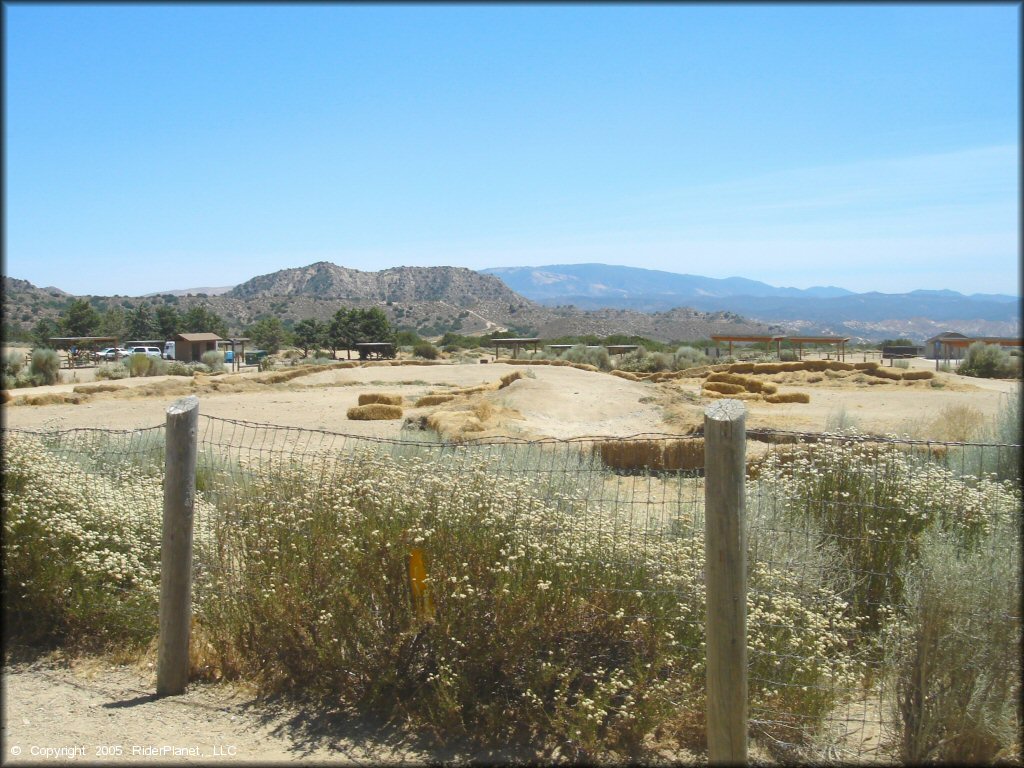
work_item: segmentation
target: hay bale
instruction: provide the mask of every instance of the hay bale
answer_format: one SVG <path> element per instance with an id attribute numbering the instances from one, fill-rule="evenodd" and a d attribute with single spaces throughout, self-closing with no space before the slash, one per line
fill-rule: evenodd
<path id="1" fill-rule="evenodd" d="M 769 382 L 760 382 L 760 393 L 764 395 L 769 395 L 777 393 L 778 389 L 777 385 Z"/>
<path id="2" fill-rule="evenodd" d="M 358 406 L 366 405 L 378 403 L 381 404 L 399 406 L 402 404 L 402 395 L 391 393 L 365 393 L 358 396 Z"/>
<path id="3" fill-rule="evenodd" d="M 758 363 L 753 365 L 753 373 L 760 374 L 773 374 L 783 372 L 783 363 Z"/>
<path id="4" fill-rule="evenodd" d="M 729 372 L 738 374 L 749 373 L 753 373 L 754 369 L 754 363 L 736 363 L 728 366 L 726 370 Z"/>
<path id="5" fill-rule="evenodd" d="M 597 372 L 599 369 L 595 366 L 590 364 L 580 363 L 570 363 L 570 366 L 576 369 L 582 370 L 590 372 Z"/>
<path id="6" fill-rule="evenodd" d="M 781 363 L 781 372 L 797 372 L 807 370 L 803 361 L 792 361 L 790 362 Z"/>
<path id="7" fill-rule="evenodd" d="M 906 381 L 923 380 L 934 379 L 934 372 L 927 370 L 916 370 L 912 371 L 902 371 L 902 379 Z"/>
<path id="8" fill-rule="evenodd" d="M 811 360 L 809 361 L 804 361 L 803 366 L 803 370 L 817 372 L 823 372 L 827 370 L 831 361 L 821 360 Z"/>
<path id="9" fill-rule="evenodd" d="M 45 394 L 23 397 L 18 399 L 16 405 L 31 405 L 35 406 L 46 405 L 77 404 L 84 402 L 89 399 L 88 395 L 71 393 L 45 393 Z"/>
<path id="10" fill-rule="evenodd" d="M 897 381 L 902 380 L 902 373 L 880 367 L 876 369 L 865 370 L 864 373 L 870 376 L 891 381 Z"/>
<path id="11" fill-rule="evenodd" d="M 612 440 L 596 443 L 593 450 L 598 453 L 605 466 L 615 469 L 631 471 L 654 470 L 654 471 L 699 469 L 704 467 L 704 438 L 683 439 L 651 440 Z"/>
<path id="12" fill-rule="evenodd" d="M 414 407 L 424 407 L 438 405 L 455 399 L 455 396 L 450 394 L 433 394 L 431 395 L 425 395 L 417 400 Z"/>
<path id="13" fill-rule="evenodd" d="M 737 384 L 743 386 L 751 379 L 742 375 L 726 372 L 716 372 L 714 373 L 709 373 L 706 379 L 709 382 L 721 382 L 733 384 Z"/>
<path id="14" fill-rule="evenodd" d="M 348 409 L 347 414 L 347 418 L 351 420 L 392 420 L 402 418 L 403 411 L 401 407 L 389 404 L 374 403 L 372 404 L 360 405 Z"/>
<path id="15" fill-rule="evenodd" d="M 715 381 L 713 382 L 705 382 L 703 386 L 704 390 L 715 392 L 728 395 L 738 394 L 745 391 L 745 387 L 739 384 L 735 384 Z"/>
<path id="16" fill-rule="evenodd" d="M 837 361 L 825 361 L 829 363 L 828 370 L 835 371 L 851 371 L 856 369 L 853 364 Z"/>
<path id="17" fill-rule="evenodd" d="M 639 381 L 640 379 L 637 375 L 631 372 L 615 369 L 610 372 L 611 375 L 628 380 L 635 381 Z"/>
<path id="18" fill-rule="evenodd" d="M 810 399 L 809 394 L 802 392 L 791 392 L 793 393 L 773 394 L 769 394 L 764 397 L 765 401 L 772 403 L 809 403 Z"/>
<path id="19" fill-rule="evenodd" d="M 854 363 L 854 369 L 862 371 L 868 371 L 877 369 L 880 367 L 878 362 L 872 361 L 868 362 L 866 361 L 864 362 Z"/>

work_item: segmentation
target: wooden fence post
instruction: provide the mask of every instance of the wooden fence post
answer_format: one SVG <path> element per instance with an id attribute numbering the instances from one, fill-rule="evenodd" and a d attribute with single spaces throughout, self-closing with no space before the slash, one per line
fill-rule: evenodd
<path id="1" fill-rule="evenodd" d="M 159 639 L 157 681 L 157 696 L 176 695 L 184 692 L 188 684 L 191 611 L 192 541 L 196 472 L 198 417 L 198 397 L 190 396 L 175 401 L 166 411 L 166 435 L 162 547 L 161 552 L 161 585 L 159 609 Z"/>
<path id="2" fill-rule="evenodd" d="M 705 425 L 706 629 L 707 719 L 709 762 L 716 764 L 745 764 L 747 759 L 747 697 L 748 693 L 746 619 L 746 544 L 744 499 L 745 469 L 745 407 L 740 400 L 722 399 L 705 409 Z"/>

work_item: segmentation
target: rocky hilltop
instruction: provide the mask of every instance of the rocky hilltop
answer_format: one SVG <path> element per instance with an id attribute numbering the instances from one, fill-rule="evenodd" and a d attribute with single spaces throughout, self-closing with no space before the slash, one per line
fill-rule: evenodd
<path id="1" fill-rule="evenodd" d="M 259 297 L 286 297 L 305 296 L 326 299 L 403 302 L 441 301 L 470 306 L 483 301 L 496 301 L 519 305 L 532 303 L 514 292 L 497 277 L 458 267 L 397 267 L 374 272 L 368 272 L 342 267 L 329 262 L 319 262 L 305 267 L 282 270 L 250 279 L 224 294 L 227 298 L 244 299 Z"/>

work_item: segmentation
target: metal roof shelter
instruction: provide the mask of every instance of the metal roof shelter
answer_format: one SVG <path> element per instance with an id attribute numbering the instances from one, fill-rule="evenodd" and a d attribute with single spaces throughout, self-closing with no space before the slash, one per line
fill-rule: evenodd
<path id="1" fill-rule="evenodd" d="M 804 343 L 813 344 L 834 344 L 838 345 L 837 354 L 837 360 L 845 360 L 845 344 L 850 341 L 850 337 L 826 336 L 788 336 L 786 340 L 797 345 L 799 359 L 802 359 L 803 355 L 802 347 Z"/>
<path id="2" fill-rule="evenodd" d="M 531 347 L 536 352 L 540 341 L 539 337 L 525 337 L 521 338 L 495 338 L 491 340 L 495 348 L 495 357 L 497 357 L 499 348 L 505 346 L 510 347 L 512 351 L 512 358 L 515 359 L 520 348 Z"/>
<path id="3" fill-rule="evenodd" d="M 780 335 L 741 335 L 713 334 L 710 339 L 716 342 L 727 341 L 729 345 L 729 357 L 733 354 L 733 342 L 760 343 L 766 344 L 766 350 L 770 351 L 770 346 L 773 341 L 776 345 L 776 355 L 781 357 L 781 341 L 787 337 Z"/>
<path id="4" fill-rule="evenodd" d="M 942 352 L 936 355 L 936 368 L 940 357 L 947 363 L 952 359 L 961 359 L 963 355 L 963 350 L 978 342 L 988 345 L 994 345 L 1006 348 L 1019 348 L 1024 346 L 1024 339 L 1008 337 L 964 337 L 958 338 L 950 336 L 938 340 Z M 955 348 L 960 353 L 954 357 L 951 353 Z"/>
<path id="5" fill-rule="evenodd" d="M 395 358 L 395 352 L 394 344 L 390 342 L 359 342 L 354 345 L 358 352 L 361 360 L 369 357 L 386 358 Z"/>
<path id="6" fill-rule="evenodd" d="M 620 344 L 618 345 L 606 345 L 606 349 L 610 355 L 622 354 L 634 351 L 638 349 L 640 345 L 632 344 Z"/>

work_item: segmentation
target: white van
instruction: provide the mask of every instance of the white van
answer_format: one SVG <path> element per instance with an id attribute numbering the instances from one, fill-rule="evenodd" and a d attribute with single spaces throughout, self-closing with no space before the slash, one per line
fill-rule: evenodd
<path id="1" fill-rule="evenodd" d="M 144 354 L 151 357 L 161 357 L 161 353 L 158 347 L 150 346 L 135 346 L 130 349 L 131 354 Z"/>
<path id="2" fill-rule="evenodd" d="M 164 347 L 162 357 L 168 360 L 174 359 L 175 355 L 175 341 L 166 341 Z"/>

